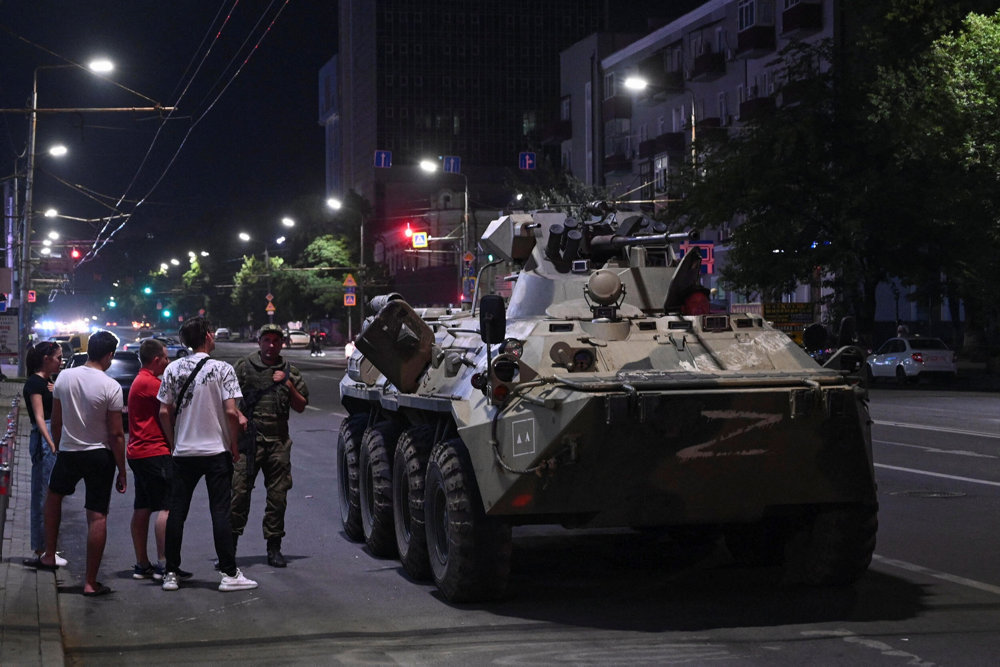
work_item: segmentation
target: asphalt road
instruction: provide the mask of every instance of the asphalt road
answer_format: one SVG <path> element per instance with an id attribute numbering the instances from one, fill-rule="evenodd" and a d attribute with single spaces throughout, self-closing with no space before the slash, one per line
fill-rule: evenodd
<path id="1" fill-rule="evenodd" d="M 303 368 L 312 400 L 305 414 L 293 416 L 293 475 L 284 552 L 291 563 L 284 571 L 268 567 L 260 528 L 264 498 L 255 496 L 248 531 L 240 543 L 238 563 L 261 586 L 252 592 L 218 593 L 206 497 L 202 488 L 196 493 L 185 534 L 184 566 L 196 575 L 175 594 L 131 577 L 132 553 L 128 530 L 132 493 L 113 499 L 102 578 L 116 593 L 100 600 L 80 596 L 85 532 L 80 498 L 66 499 L 61 545 L 72 565 L 60 571 L 59 603 L 69 664 L 489 664 L 635 664 L 704 663 L 773 664 L 994 665 L 1000 652 L 1000 541 L 996 518 L 1000 515 L 1000 395 L 936 390 L 872 390 L 873 431 L 881 502 L 879 542 L 871 571 L 853 588 L 821 590 L 779 587 L 777 571 L 734 567 L 723 548 L 685 549 L 657 536 L 618 531 L 569 532 L 546 527 L 516 529 L 510 592 L 501 601 L 474 605 L 449 605 L 428 584 L 409 581 L 396 561 L 376 559 L 341 534 L 336 489 L 335 444 L 342 412 L 336 387 L 341 374 L 333 355 L 315 360 L 297 349 L 288 354 Z M 251 346 L 222 343 L 217 356 L 233 359 Z"/>

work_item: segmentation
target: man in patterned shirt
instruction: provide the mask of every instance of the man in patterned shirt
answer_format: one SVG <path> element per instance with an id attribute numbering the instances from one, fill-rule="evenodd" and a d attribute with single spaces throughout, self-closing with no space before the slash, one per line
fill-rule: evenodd
<path id="1" fill-rule="evenodd" d="M 230 364 L 208 357 L 215 347 L 213 330 L 203 318 L 197 317 L 186 321 L 179 330 L 180 339 L 195 352 L 167 366 L 157 398 L 160 402 L 159 419 L 174 459 L 174 473 L 166 531 L 166 569 L 161 587 L 166 591 L 177 591 L 179 586 L 183 529 L 195 487 L 201 476 L 205 477 L 209 500 L 215 547 L 222 574 L 219 591 L 233 591 L 257 588 L 257 582 L 246 578 L 236 566 L 230 515 L 234 461 L 239 460 L 238 435 L 241 428 L 236 400 L 242 397 L 234 369 Z"/>

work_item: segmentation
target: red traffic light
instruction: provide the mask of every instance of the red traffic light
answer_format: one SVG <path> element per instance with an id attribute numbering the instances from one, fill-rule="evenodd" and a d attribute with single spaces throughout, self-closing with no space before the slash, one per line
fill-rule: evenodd
<path id="1" fill-rule="evenodd" d="M 75 260 L 80 259 L 81 255 L 81 251 L 77 247 L 73 247 L 70 251 L 70 257 Z"/>
<path id="2" fill-rule="evenodd" d="M 404 235 L 407 239 L 412 238 L 414 232 L 412 230 L 409 222 L 407 222 L 406 227 L 404 231 Z"/>

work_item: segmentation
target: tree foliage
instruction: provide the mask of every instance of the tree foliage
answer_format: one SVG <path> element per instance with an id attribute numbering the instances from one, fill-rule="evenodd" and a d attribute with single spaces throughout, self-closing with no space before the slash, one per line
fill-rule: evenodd
<path id="1" fill-rule="evenodd" d="M 735 290 L 774 299 L 821 273 L 832 290 L 834 312 L 855 314 L 863 331 L 872 331 L 877 285 L 895 276 L 914 286 L 931 307 L 947 295 L 951 304 L 964 303 L 969 322 L 978 322 L 984 312 L 996 317 L 996 295 L 997 263 L 998 159 L 1000 58 L 996 17 L 970 16 L 961 24 L 959 11 L 981 3 L 939 3 L 926 0 L 885 0 L 873 4 L 844 0 L 854 21 L 845 26 L 845 42 L 810 46 L 792 43 L 775 62 L 779 91 L 774 109 L 746 121 L 742 130 L 723 140 L 706 132 L 697 137 L 698 167 L 687 167 L 674 179 L 689 196 L 669 212 L 679 223 L 702 229 L 737 220 L 723 281 Z"/>

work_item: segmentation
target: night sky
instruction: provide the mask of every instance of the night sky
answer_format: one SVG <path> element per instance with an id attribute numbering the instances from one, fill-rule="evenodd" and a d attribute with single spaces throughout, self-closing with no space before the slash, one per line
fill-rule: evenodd
<path id="1" fill-rule="evenodd" d="M 318 70 L 336 52 L 336 2 L 315 0 L 258 1 L 234 0 L 0 0 L 0 108 L 29 107 L 34 68 L 74 61 L 85 65 L 95 56 L 105 56 L 117 64 L 109 79 L 165 106 L 179 106 L 169 121 L 156 112 L 39 115 L 36 153 L 59 141 L 71 150 L 62 160 L 40 156 L 36 169 L 35 211 L 53 206 L 62 214 L 86 219 L 109 215 L 113 205 L 133 217 L 94 261 L 78 270 L 80 287 L 123 266 L 139 276 L 169 257 L 200 249 L 240 255 L 234 237 L 241 228 L 262 235 L 276 230 L 278 219 L 322 202 L 324 183 L 324 133 L 318 122 Z M 154 103 L 75 68 L 38 71 L 38 107 L 86 107 L 150 106 Z M 0 167 L 5 177 L 15 172 L 15 158 L 26 150 L 28 131 L 27 115 L 4 113 L 0 119 Z M 57 226 L 65 238 L 93 239 L 98 226 L 87 222 L 49 221 L 36 216 L 35 227 L 40 233 Z M 87 194 L 75 191 L 57 179 L 80 186 Z"/>

